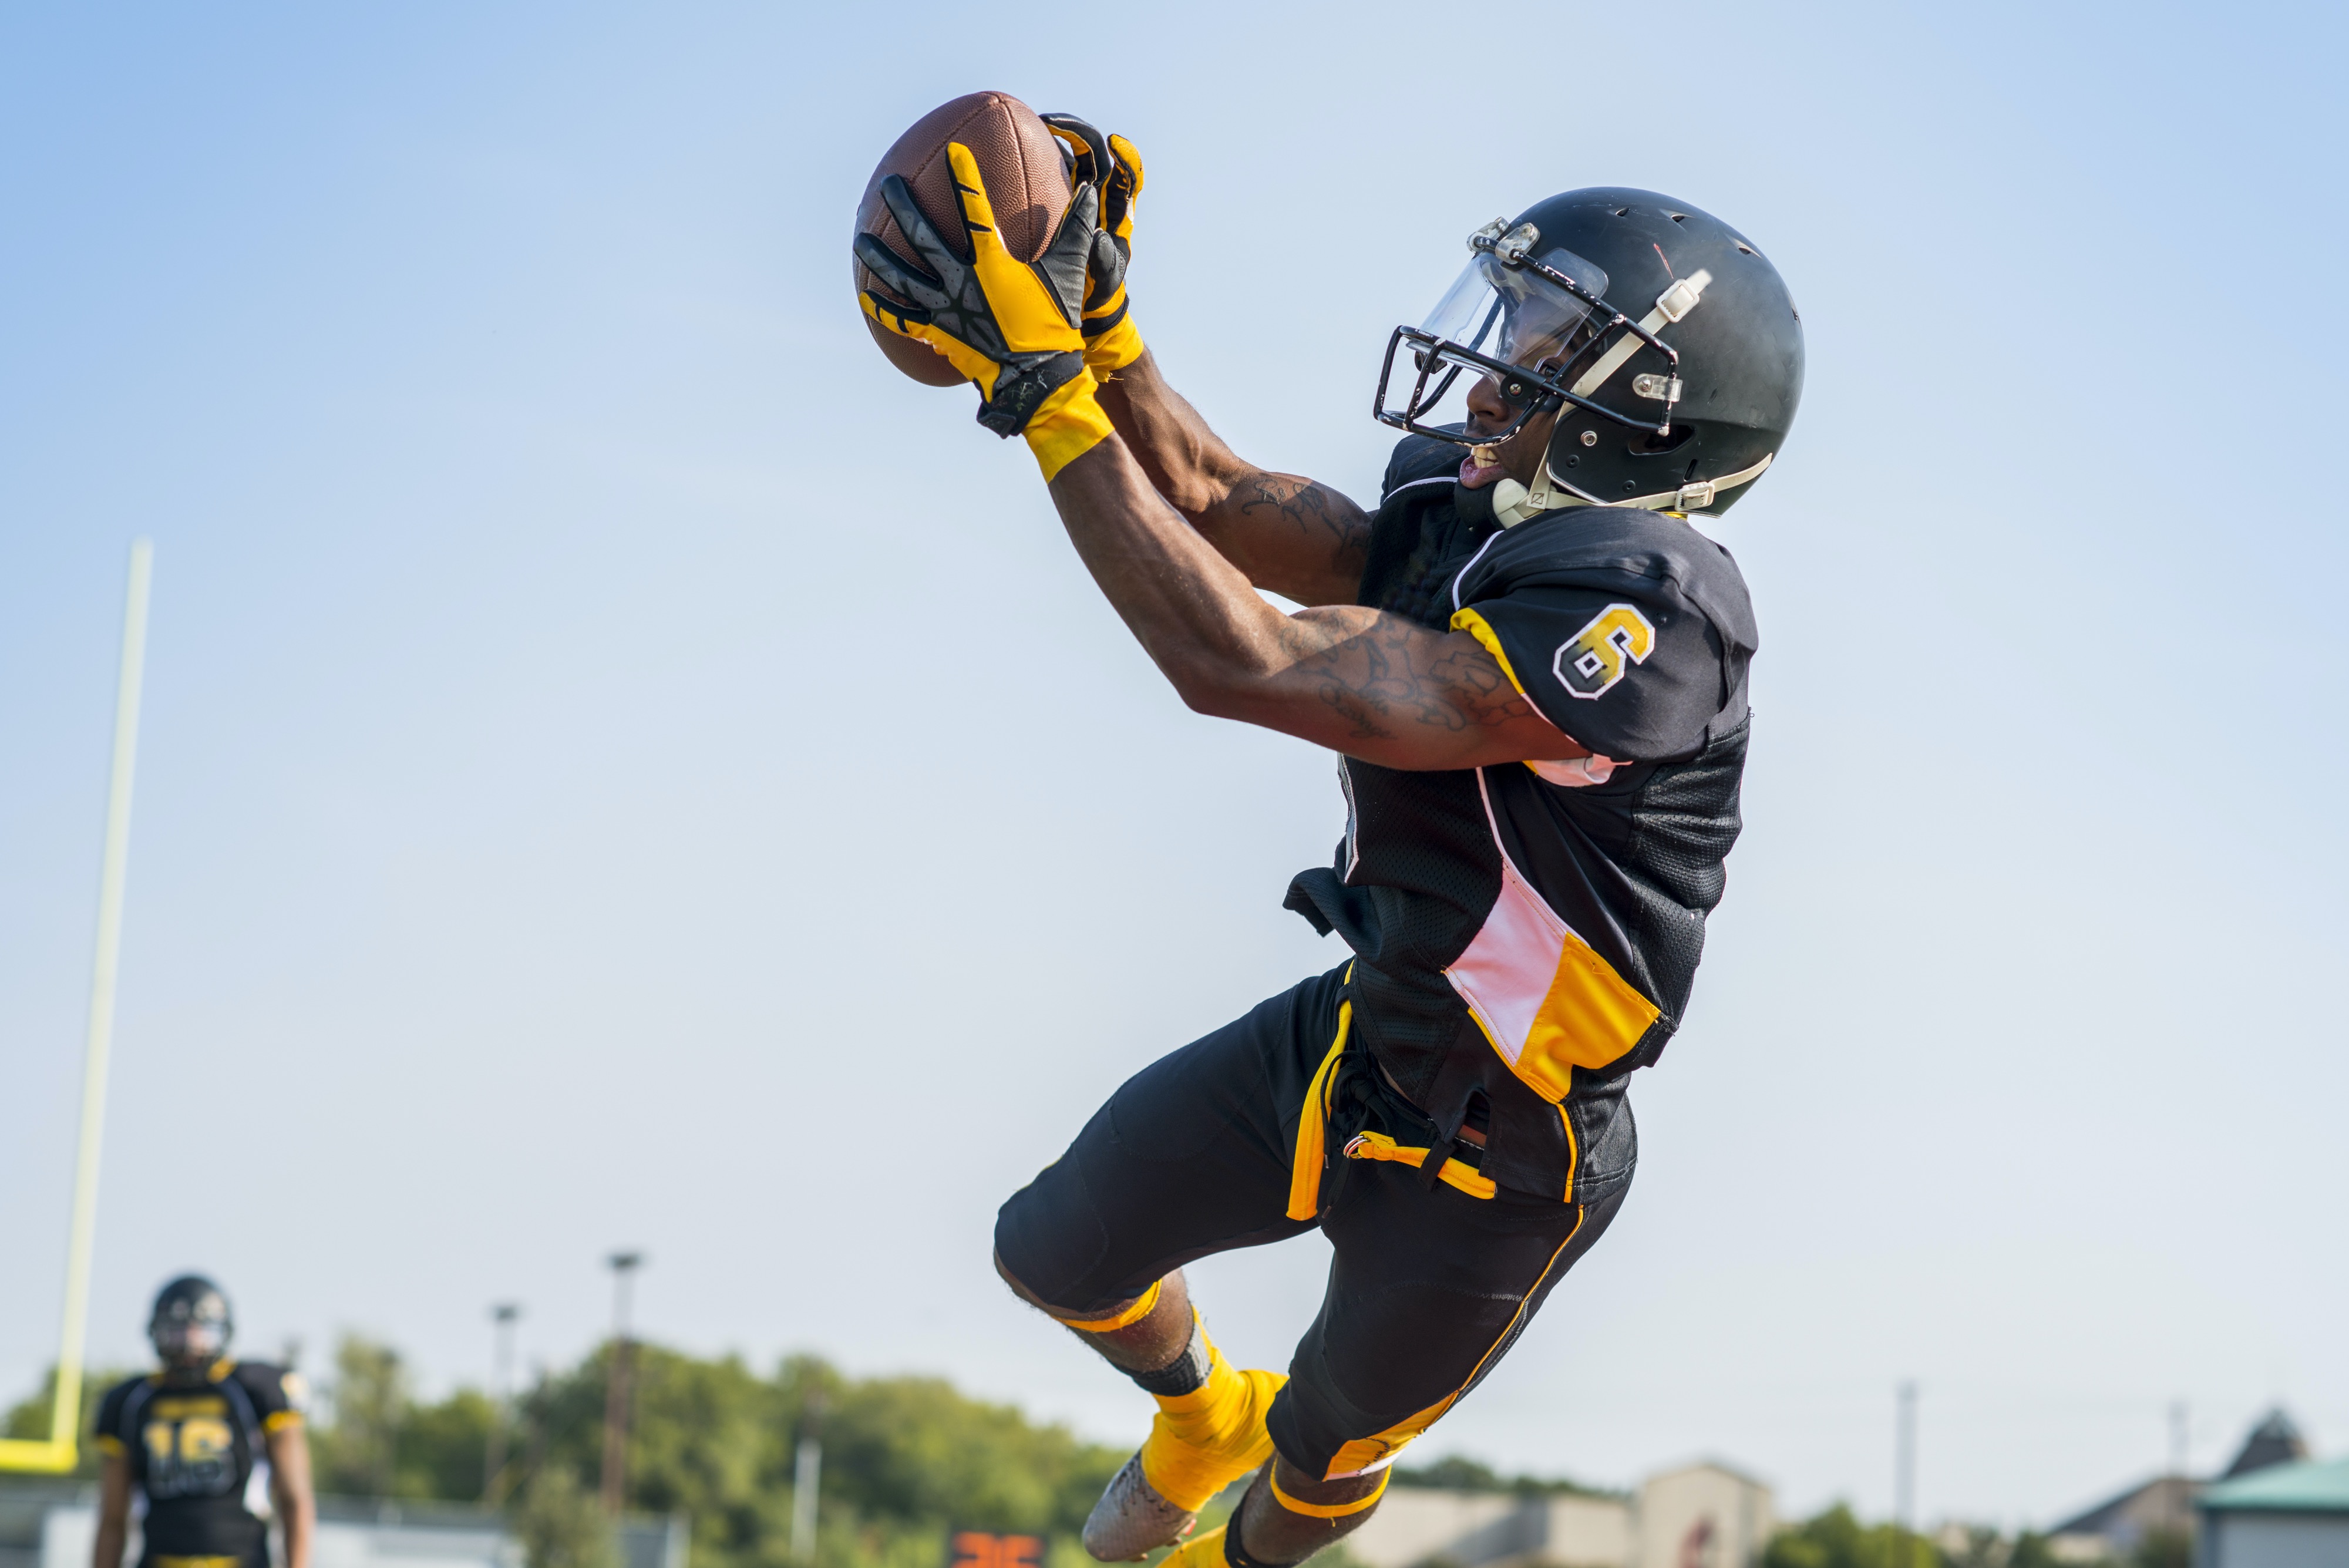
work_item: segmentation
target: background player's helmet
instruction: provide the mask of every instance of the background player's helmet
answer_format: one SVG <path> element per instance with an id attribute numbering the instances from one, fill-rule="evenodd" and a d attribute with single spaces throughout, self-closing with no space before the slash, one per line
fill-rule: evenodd
<path id="1" fill-rule="evenodd" d="M 1473 234 L 1469 266 L 1422 327 L 1395 328 L 1382 366 L 1374 411 L 1382 423 L 1468 446 L 1463 406 L 1440 413 L 1447 393 L 1492 376 L 1512 412 L 1511 434 L 1539 411 L 1560 410 L 1533 508 L 1593 504 L 1717 514 L 1731 505 L 1775 459 L 1793 422 L 1802 387 L 1805 351 L 1799 317 L 1779 273 L 1749 240 L 1706 213 L 1649 191 L 1594 187 L 1560 194 Z"/>
<path id="2" fill-rule="evenodd" d="M 226 1295 L 213 1282 L 201 1275 L 186 1275 L 173 1280 L 162 1287 L 154 1303 L 149 1328 L 150 1337 L 160 1358 L 169 1366 L 184 1368 L 207 1366 L 225 1353 L 233 1332 L 233 1318 Z"/>

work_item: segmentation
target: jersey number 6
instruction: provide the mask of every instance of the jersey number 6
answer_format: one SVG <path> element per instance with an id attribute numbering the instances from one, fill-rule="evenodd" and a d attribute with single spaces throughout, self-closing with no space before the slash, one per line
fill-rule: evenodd
<path id="1" fill-rule="evenodd" d="M 1554 674 L 1573 698 L 1595 700 L 1617 684 L 1625 676 L 1628 663 L 1642 663 L 1654 646 L 1655 631 L 1651 622 L 1632 604 L 1612 603 L 1559 648 L 1554 660 Z"/>

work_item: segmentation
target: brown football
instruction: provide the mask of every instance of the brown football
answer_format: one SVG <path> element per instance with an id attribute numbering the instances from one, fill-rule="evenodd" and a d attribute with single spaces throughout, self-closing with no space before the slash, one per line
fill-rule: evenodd
<path id="1" fill-rule="evenodd" d="M 951 245 L 961 245 L 963 231 L 946 147 L 952 141 L 969 148 L 986 186 L 999 233 L 1010 254 L 1030 263 L 1041 255 L 1070 202 L 1068 165 L 1060 144 L 1035 112 L 1008 94 L 988 91 L 964 95 L 936 109 L 914 124 L 885 153 L 868 182 L 856 213 L 857 231 L 874 234 L 901 257 L 913 260 L 909 247 L 877 193 L 880 182 L 891 173 L 904 176 L 923 213 Z M 925 344 L 886 330 L 867 317 L 864 324 L 890 362 L 916 380 L 940 387 L 957 384 L 964 379 L 947 359 Z M 855 288 L 894 299 L 861 263 L 852 263 Z"/>

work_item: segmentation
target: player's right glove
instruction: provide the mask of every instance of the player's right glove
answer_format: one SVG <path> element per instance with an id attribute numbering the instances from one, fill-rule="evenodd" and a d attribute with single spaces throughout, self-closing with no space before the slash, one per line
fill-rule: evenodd
<path id="1" fill-rule="evenodd" d="M 878 187 L 883 201 L 918 261 L 907 263 L 870 233 L 856 235 L 854 254 L 880 283 L 903 298 L 890 301 L 867 289 L 860 297 L 864 311 L 884 328 L 928 343 L 980 389 L 979 423 L 1004 437 L 1025 434 L 1049 482 L 1068 462 L 1108 435 L 1110 427 L 1094 399 L 1094 379 L 1086 365 L 1078 321 L 1097 213 L 1097 192 L 1089 183 L 1077 186 L 1066 216 L 1040 259 L 1031 265 L 1011 256 L 999 235 L 982 177 L 968 147 L 950 142 L 947 153 L 957 184 L 968 261 L 928 222 L 902 176 L 890 175 Z"/>
<path id="2" fill-rule="evenodd" d="M 1122 136 L 1107 136 L 1071 114 L 1049 114 L 1041 117 L 1053 134 L 1070 147 L 1072 160 L 1071 181 L 1077 185 L 1093 184 L 1101 193 L 1100 223 L 1088 260 L 1088 286 L 1082 321 L 1086 364 L 1101 379 L 1134 362 L 1145 347 L 1130 317 L 1125 279 L 1131 258 L 1134 204 L 1144 182 L 1142 161 L 1133 144 Z"/>

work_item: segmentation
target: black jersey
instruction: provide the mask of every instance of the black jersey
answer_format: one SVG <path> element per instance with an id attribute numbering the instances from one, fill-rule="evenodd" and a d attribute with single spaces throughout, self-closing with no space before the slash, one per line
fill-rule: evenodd
<path id="1" fill-rule="evenodd" d="M 1676 516 L 1608 507 L 1553 511 L 1504 531 L 1493 518 L 1489 491 L 1466 491 L 1451 477 L 1458 449 L 1415 437 L 1397 447 L 1376 517 L 1359 602 L 1436 628 L 1467 630 L 1496 656 L 1516 689 L 1565 733 L 1615 765 L 1509 763 L 1460 771 L 1405 772 L 1340 757 L 1349 822 L 1333 867 L 1299 875 L 1287 904 L 1354 949 L 1354 1028 L 1388 1075 L 1450 1136 L 1477 1112 L 1485 1119 L 1485 1173 L 1517 1189 L 1592 1199 L 1628 1181 L 1634 1150 L 1622 1079 L 1657 1058 L 1684 1010 L 1734 838 L 1747 732 L 1746 670 L 1758 641 L 1744 579 L 1728 552 Z"/>
<path id="2" fill-rule="evenodd" d="M 300 1377 L 266 1364 L 222 1360 L 198 1379 L 184 1382 L 157 1375 L 129 1379 L 110 1388 L 100 1406 L 96 1441 L 106 1453 L 127 1457 L 133 1482 L 149 1499 L 143 1529 L 146 1561 L 171 1558 L 233 1559 L 245 1563 L 265 1563 L 265 1525 L 246 1505 L 246 1490 L 265 1450 L 264 1436 L 302 1421 Z"/>

